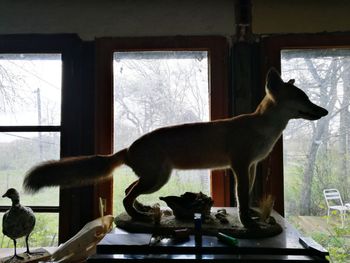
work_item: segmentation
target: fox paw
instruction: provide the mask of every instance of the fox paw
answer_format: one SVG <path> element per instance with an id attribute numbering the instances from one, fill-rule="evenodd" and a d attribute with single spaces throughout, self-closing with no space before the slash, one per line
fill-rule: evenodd
<path id="1" fill-rule="evenodd" d="M 240 214 L 240 220 L 244 227 L 247 228 L 251 229 L 254 228 L 259 228 L 258 220 L 254 220 L 250 215 L 244 215 Z"/>
<path id="2" fill-rule="evenodd" d="M 136 200 L 134 202 L 134 206 L 136 210 L 140 211 L 142 213 L 148 214 L 152 214 L 153 210 L 153 207 L 147 205 L 143 205 L 143 204 Z"/>
<path id="3" fill-rule="evenodd" d="M 133 219 L 138 221 L 147 222 L 152 222 L 154 217 L 152 213 L 143 213 L 138 211 L 134 211 L 132 212 L 127 212 L 132 218 Z"/>
<path id="4" fill-rule="evenodd" d="M 252 208 L 249 208 L 249 212 L 248 212 L 250 217 L 255 219 L 256 218 L 261 218 L 261 213 L 258 211 Z"/>

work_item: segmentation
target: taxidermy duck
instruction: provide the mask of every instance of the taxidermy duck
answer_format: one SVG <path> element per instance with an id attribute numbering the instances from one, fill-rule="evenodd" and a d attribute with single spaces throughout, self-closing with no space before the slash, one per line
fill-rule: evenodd
<path id="1" fill-rule="evenodd" d="M 9 197 L 12 201 L 12 205 L 10 209 L 3 214 L 3 219 L 2 224 L 3 234 L 7 236 L 14 241 L 14 258 L 23 259 L 23 258 L 17 255 L 16 250 L 16 239 L 23 237 L 25 237 L 26 247 L 26 253 L 31 254 L 29 250 L 28 240 L 29 236 L 33 229 L 35 225 L 35 216 L 31 208 L 27 207 L 21 205 L 18 191 L 14 188 L 10 188 L 2 197 Z"/>

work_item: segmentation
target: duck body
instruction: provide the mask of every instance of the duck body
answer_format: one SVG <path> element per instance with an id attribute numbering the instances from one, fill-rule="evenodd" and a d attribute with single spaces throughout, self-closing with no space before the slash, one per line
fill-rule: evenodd
<path id="1" fill-rule="evenodd" d="M 3 234 L 7 236 L 12 239 L 17 239 L 22 237 L 27 236 L 31 233 L 35 225 L 35 217 L 33 212 L 31 208 L 27 207 L 18 204 L 11 207 L 3 216 L 3 225 L 2 223 Z"/>
<path id="2" fill-rule="evenodd" d="M 19 194 L 16 189 L 11 188 L 1 197 L 7 197 L 11 199 L 12 205 L 10 209 L 4 213 L 3 218 L 2 224 L 2 228 L 3 234 L 7 236 L 14 241 L 14 257 L 22 259 L 22 257 L 17 256 L 16 249 L 16 239 L 23 237 L 25 237 L 26 245 L 28 254 L 31 254 L 29 250 L 28 240 L 29 236 L 34 228 L 36 220 L 33 212 L 30 207 L 22 206 L 19 199 Z"/>

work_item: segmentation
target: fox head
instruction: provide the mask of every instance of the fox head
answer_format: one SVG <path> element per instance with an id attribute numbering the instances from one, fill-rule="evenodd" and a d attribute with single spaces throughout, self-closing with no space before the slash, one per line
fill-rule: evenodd
<path id="1" fill-rule="evenodd" d="M 272 68 L 268 72 L 266 80 L 266 94 L 279 106 L 283 109 L 283 113 L 287 115 L 290 119 L 294 119 L 301 118 L 309 120 L 317 120 L 324 116 L 328 114 L 327 110 L 311 102 L 307 95 L 301 89 L 297 88 L 294 84 L 294 79 L 289 80 L 288 82 L 284 82 L 281 78 L 280 75 L 276 69 Z"/>

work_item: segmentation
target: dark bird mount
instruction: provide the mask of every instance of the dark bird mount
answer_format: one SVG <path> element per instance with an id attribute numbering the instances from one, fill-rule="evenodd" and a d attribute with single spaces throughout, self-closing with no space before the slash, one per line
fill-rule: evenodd
<path id="1" fill-rule="evenodd" d="M 10 209 L 4 213 L 3 218 L 2 224 L 2 228 L 3 234 L 7 236 L 14 241 L 14 256 L 10 259 L 14 258 L 23 260 L 24 258 L 18 255 L 17 256 L 16 247 L 17 244 L 16 239 L 23 237 L 25 237 L 26 247 L 26 254 L 33 254 L 29 250 L 29 246 L 28 242 L 29 236 L 34 228 L 36 219 L 34 214 L 31 208 L 27 207 L 21 205 L 18 191 L 14 188 L 10 188 L 2 197 L 7 197 L 11 199 L 12 205 Z"/>

